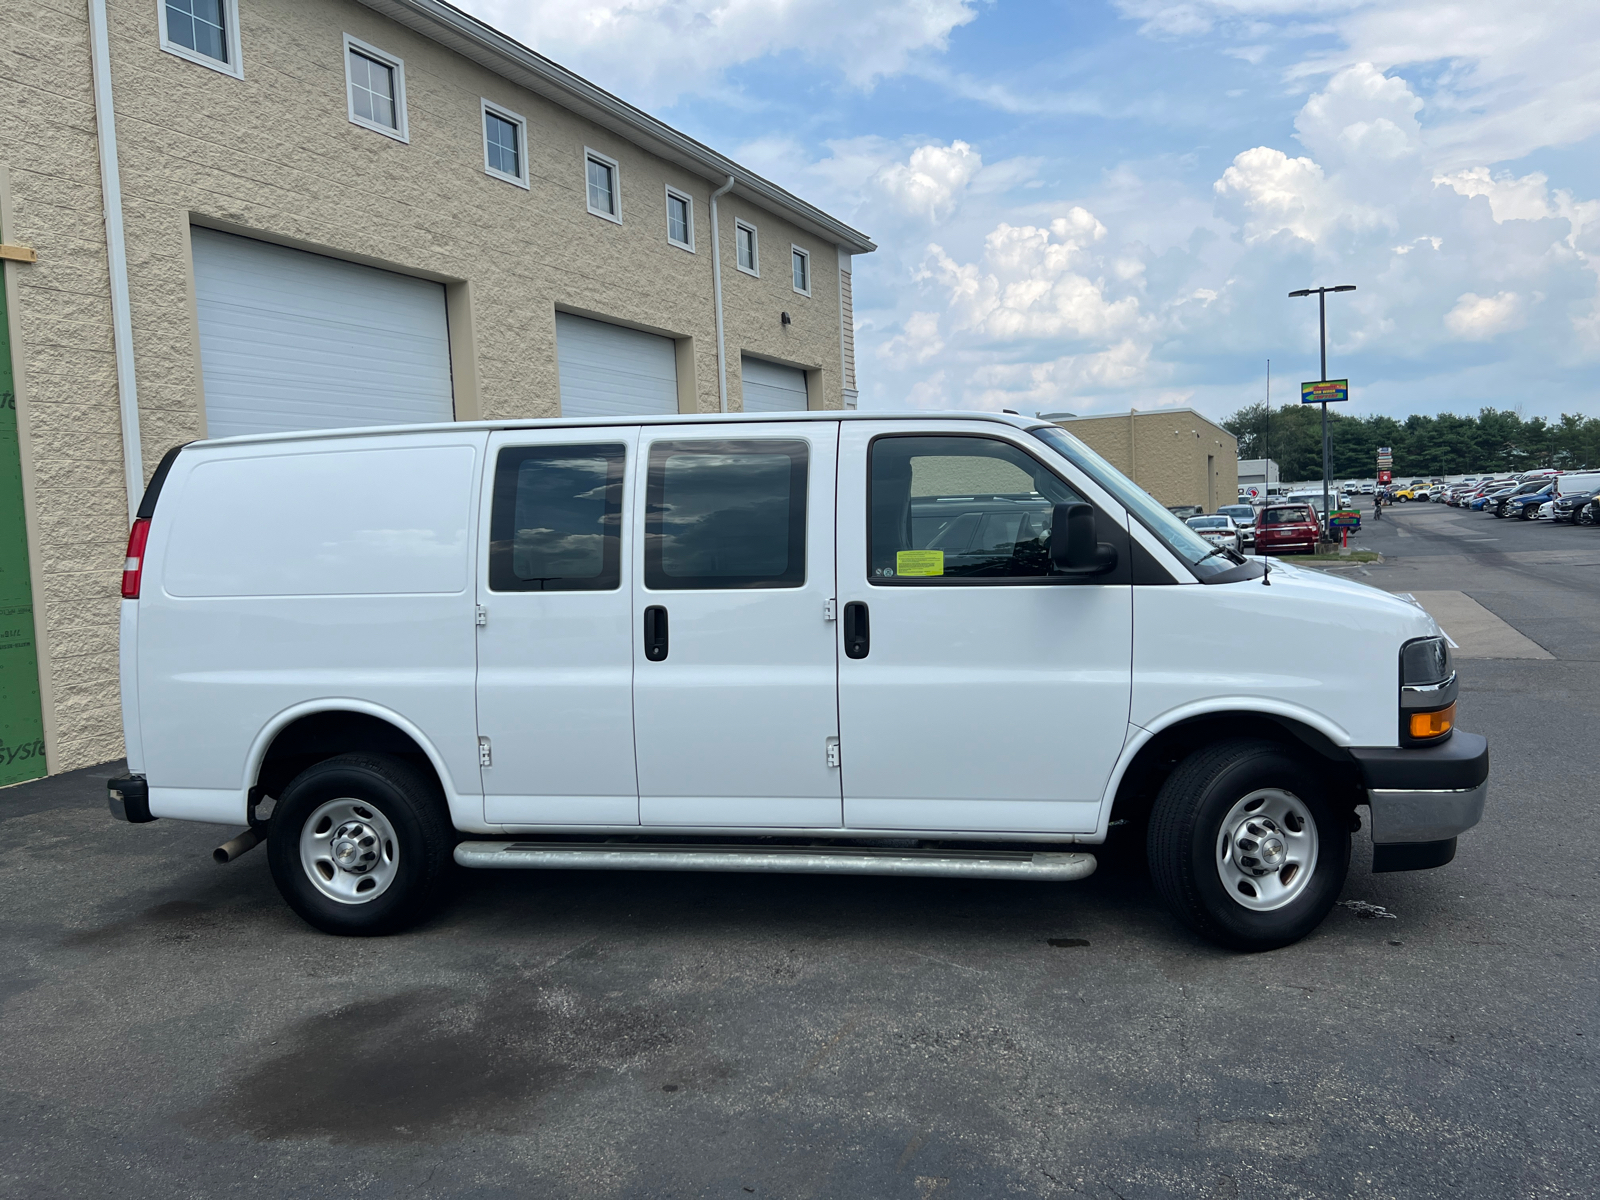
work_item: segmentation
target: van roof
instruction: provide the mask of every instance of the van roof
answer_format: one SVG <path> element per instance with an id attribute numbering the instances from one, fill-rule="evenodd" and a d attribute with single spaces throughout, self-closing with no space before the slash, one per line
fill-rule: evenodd
<path id="1" fill-rule="evenodd" d="M 860 412 L 845 410 L 739 414 L 712 413 L 627 417 L 570 417 L 426 423 L 241 435 L 189 443 L 192 448 L 416 434 L 444 431 L 597 428 L 640 426 L 750 424 L 870 420 L 893 421 L 965 420 L 1001 424 L 1020 429 L 1061 428 L 1051 422 L 1015 414 L 975 411 L 923 412 Z"/>

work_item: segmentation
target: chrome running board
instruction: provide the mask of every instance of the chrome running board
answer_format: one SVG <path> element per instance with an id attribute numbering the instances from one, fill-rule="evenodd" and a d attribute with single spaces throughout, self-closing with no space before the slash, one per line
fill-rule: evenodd
<path id="1" fill-rule="evenodd" d="M 1053 881 L 1086 879 L 1098 865 L 1094 855 L 1085 852 L 915 849 L 863 847 L 584 843 L 563 843 L 466 841 L 455 847 L 454 860 L 463 867 L 482 869 L 686 871 L 888 875 Z"/>

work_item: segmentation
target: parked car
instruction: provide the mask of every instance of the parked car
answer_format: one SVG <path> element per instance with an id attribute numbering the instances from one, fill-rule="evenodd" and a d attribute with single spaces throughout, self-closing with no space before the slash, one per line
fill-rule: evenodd
<path id="1" fill-rule="evenodd" d="M 1204 507 L 1200 505 L 1177 505 L 1168 507 L 1168 511 L 1181 520 L 1186 520 L 1190 517 L 1204 515 Z"/>
<path id="2" fill-rule="evenodd" d="M 1577 523 L 1578 514 L 1588 508 L 1591 502 L 1600 491 L 1600 472 L 1576 472 L 1559 477 L 1556 482 L 1551 520 Z"/>
<path id="3" fill-rule="evenodd" d="M 1265 506 L 1257 523 L 1256 542 L 1258 554 L 1291 552 L 1311 554 L 1315 552 L 1319 538 L 1320 526 L 1314 510 L 1308 503 L 1279 502 Z"/>
<path id="4" fill-rule="evenodd" d="M 1504 501 L 1504 516 L 1526 520 L 1535 518 L 1544 504 L 1552 501 L 1555 486 L 1552 481 L 1535 491 L 1512 495 Z"/>
<path id="5" fill-rule="evenodd" d="M 1214 546 L 1225 547 L 1237 553 L 1242 553 L 1242 540 L 1237 526 L 1231 516 L 1222 514 L 1187 518 L 1186 524 Z"/>
<path id="6" fill-rule="evenodd" d="M 1553 516 L 1554 506 L 1554 500 L 1548 500 L 1538 507 L 1537 513 L 1534 519 L 1539 520 L 1551 520 Z"/>
<path id="7" fill-rule="evenodd" d="M 1361 495 L 1374 495 L 1376 488 L 1375 482 L 1363 482 L 1360 486 L 1359 490 Z"/>
<path id="8" fill-rule="evenodd" d="M 1495 517 L 1503 517 L 1507 515 L 1509 502 L 1515 497 L 1534 493 L 1542 490 L 1549 485 L 1540 481 L 1531 481 L 1490 493 L 1485 498 L 1485 510 L 1492 510 Z"/>
<path id="9" fill-rule="evenodd" d="M 1485 739 L 1454 729 L 1457 683 L 1447 640 L 1423 608 L 1372 588 L 1221 552 L 1060 426 L 996 414 L 885 417 L 822 413 L 497 422 L 262 435 L 189 443 L 161 459 L 129 534 L 120 617 L 126 773 L 107 783 L 114 817 L 208 822 L 238 829 L 214 856 L 225 862 L 265 840 L 271 875 L 290 908 L 319 930 L 364 936 L 401 930 L 438 904 L 451 863 L 466 868 L 774 871 L 1067 881 L 1089 875 L 1109 827 L 1138 831 L 1156 888 L 1182 923 L 1222 945 L 1255 951 L 1285 945 L 1315 929 L 1341 894 L 1357 806 L 1368 805 L 1376 872 L 1443 866 L 1482 812 L 1489 774 Z M 1266 528 L 1317 536 L 1306 505 L 1273 505 Z M 1292 648 L 1292 670 L 1240 670 L 1266 647 Z"/>
<path id="10" fill-rule="evenodd" d="M 1255 539 L 1255 528 L 1259 511 L 1255 505 L 1244 503 L 1224 506 L 1218 509 L 1218 513 L 1232 518 L 1237 528 L 1241 544 L 1245 547 L 1253 547 Z"/>

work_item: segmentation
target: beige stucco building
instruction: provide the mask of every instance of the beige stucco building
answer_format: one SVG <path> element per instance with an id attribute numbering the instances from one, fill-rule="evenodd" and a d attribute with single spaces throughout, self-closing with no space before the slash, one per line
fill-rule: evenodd
<path id="1" fill-rule="evenodd" d="M 117 685 L 118 583 L 131 504 L 167 448 L 192 439 L 268 429 L 417 420 L 855 406 L 850 261 L 875 247 L 861 233 L 437 0 L 30 0 L 0 14 L 0 235 L 16 426 L 14 466 L 23 518 L 0 580 L 32 607 L 32 654 L 0 660 L 0 687 L 15 700 L 37 680 L 38 738 L 51 772 L 107 761 L 122 754 Z M 19 725 L 0 731 L 0 753 L 33 734 Z"/>
<path id="2" fill-rule="evenodd" d="M 1233 503 L 1237 497 L 1238 475 L 1237 439 L 1232 434 L 1192 409 L 1137 411 L 1106 416 L 1054 418 L 1166 506 L 1198 505 L 1213 513 L 1219 505 Z"/>

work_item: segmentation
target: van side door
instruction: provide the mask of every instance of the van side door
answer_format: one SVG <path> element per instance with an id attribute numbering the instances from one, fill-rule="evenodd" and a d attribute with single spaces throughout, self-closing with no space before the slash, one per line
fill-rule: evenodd
<path id="1" fill-rule="evenodd" d="M 842 423 L 839 467 L 838 554 L 841 649 L 839 694 L 845 822 L 850 829 L 1090 832 L 1096 825 L 1104 788 L 1128 734 L 1131 692 L 1132 594 L 1126 512 L 1023 431 L 960 421 L 922 423 L 851 421 Z M 1117 567 L 1103 574 L 1075 577 L 1057 573 L 1048 556 L 1055 505 L 1088 502 L 1095 511 L 1096 538 L 1117 548 Z"/>
<path id="2" fill-rule="evenodd" d="M 639 822 L 633 739 L 633 566 L 624 525 L 634 483 L 637 427 L 501 431 L 491 435 L 479 531 L 478 727 L 486 822 L 513 825 L 633 825 Z"/>
<path id="3" fill-rule="evenodd" d="M 829 606 L 834 596 L 834 482 L 837 423 L 813 420 L 643 427 L 638 460 L 643 474 L 634 498 L 634 590 L 634 714 L 642 825 L 684 828 L 839 827 L 841 798 L 837 756 L 837 658 Z"/>

